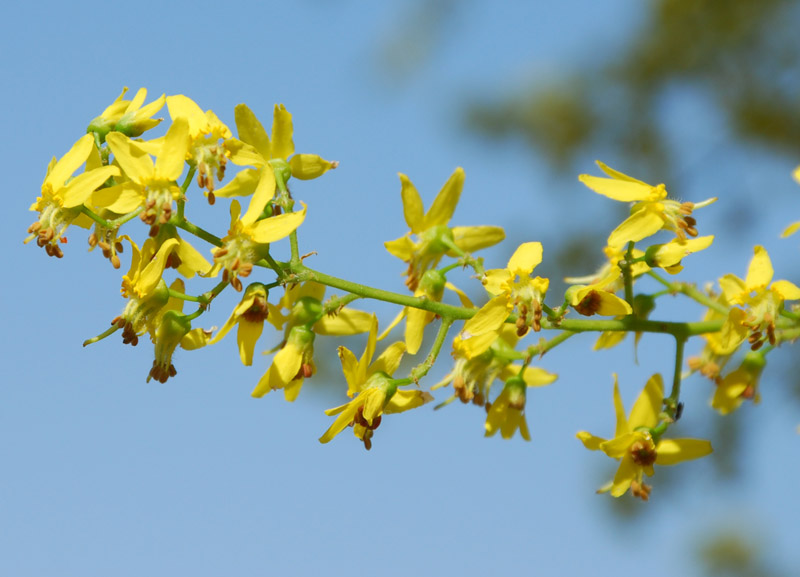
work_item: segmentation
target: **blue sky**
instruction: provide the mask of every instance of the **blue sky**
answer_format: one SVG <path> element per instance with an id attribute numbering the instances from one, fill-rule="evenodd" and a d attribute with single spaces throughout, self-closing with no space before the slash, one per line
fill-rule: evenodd
<path id="1" fill-rule="evenodd" d="M 233 127 L 233 106 L 245 101 L 267 125 L 273 104 L 282 101 L 294 115 L 296 149 L 341 161 L 337 171 L 292 189 L 310 208 L 300 236 L 301 252 L 317 251 L 309 265 L 345 278 L 401 292 L 403 264 L 386 253 L 382 243 L 405 233 L 397 171 L 411 176 L 427 205 L 457 165 L 466 169 L 466 186 L 453 224 L 502 224 L 516 240 L 537 240 L 537 230 L 573 232 L 609 201 L 587 192 L 577 207 L 560 205 L 541 190 L 581 188 L 576 179 L 564 181 L 517 143 L 489 143 L 464 132 L 457 121 L 461 98 L 549 78 L 563 67 L 602 62 L 627 36 L 642 15 L 637 1 L 530 3 L 467 2 L 440 27 L 429 61 L 407 75 L 391 73 L 379 54 L 389 37 L 415 43 L 406 26 L 408 3 L 303 0 L 289 3 L 152 3 L 120 4 L 40 2 L 8 8 L 0 36 L 4 141 L 6 199 L 0 236 L 8 260 L 0 305 L 5 374 L 0 405 L 0 573 L 11 575 L 161 575 L 352 574 L 465 574 L 603 575 L 608 574 L 693 575 L 693 542 L 721 527 L 743 527 L 765 540 L 777 562 L 800 567 L 793 537 L 797 521 L 789 488 L 800 473 L 796 405 L 789 403 L 780 372 L 767 373 L 761 407 L 745 407 L 745 472 L 737 482 L 718 486 L 710 462 L 691 463 L 674 490 L 659 492 L 658 480 L 646 512 L 628 523 L 613 519 L 605 497 L 593 494 L 614 469 L 573 438 L 580 428 L 610 436 L 613 426 L 611 373 L 617 371 L 627 406 L 654 371 L 671 378 L 673 343 L 657 336 L 644 338 L 636 366 L 629 343 L 607 353 L 592 353 L 593 336 L 580 336 L 545 357 L 540 364 L 561 377 L 553 386 L 529 391 L 527 416 L 534 441 L 483 439 L 483 414 L 475 407 L 424 408 L 385 420 L 369 453 L 347 432 L 325 447 L 316 440 L 331 422 L 322 411 L 341 402 L 345 385 L 335 358 L 329 355 L 294 405 L 275 394 L 256 401 L 248 394 L 269 363 L 263 356 L 249 369 L 239 364 L 234 340 L 177 357 L 178 376 L 163 385 L 144 382 L 154 353 L 146 340 L 133 349 L 112 338 L 84 349 L 83 340 L 104 330 L 125 303 L 118 295 L 120 276 L 73 231 L 60 261 L 21 241 L 34 215 L 29 212 L 51 156 L 61 156 L 124 86 L 189 96 Z M 777 240 L 777 231 L 800 215 L 757 198 L 757 221 L 747 231 L 733 230 L 710 207 L 701 224 L 717 237 L 719 255 L 700 255 L 686 267 L 687 278 L 702 282 L 729 271 L 744 276 L 754 243 L 766 244 L 778 270 L 796 271 L 797 240 Z M 703 164 L 687 179 L 685 197 L 700 200 L 734 186 L 791 193 L 793 160 L 730 148 L 724 159 Z M 686 142 L 686 165 L 719 131 L 708 103 L 677 91 L 664 104 L 664 114 L 676 119 L 675 143 Z M 686 420 L 675 427 L 677 436 L 700 436 L 711 420 L 708 384 L 693 379 L 685 386 Z M 515 247 L 508 242 L 484 253 L 488 264 L 503 265 Z M 210 322 L 220 325 L 237 299 L 225 294 Z M 227 212 L 198 209 L 221 231 L 227 226 Z M 446 352 L 424 384 L 431 386 L 450 368 Z M 376 306 L 383 326 L 397 313 L 393 306 Z M 700 315 L 699 309 L 666 307 L 665 313 Z M 359 352 L 363 342 L 352 338 L 347 345 Z M 317 347 L 331 353 L 338 342 Z M 592 156 L 581 171 L 593 172 Z"/>

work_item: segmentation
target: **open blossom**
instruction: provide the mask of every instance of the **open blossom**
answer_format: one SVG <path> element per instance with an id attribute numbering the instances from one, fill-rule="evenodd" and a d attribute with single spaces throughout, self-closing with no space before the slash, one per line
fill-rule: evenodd
<path id="1" fill-rule="evenodd" d="M 750 263 L 745 280 L 731 274 L 726 275 L 719 280 L 725 299 L 732 305 L 742 305 L 744 310 L 733 307 L 721 332 L 740 336 L 737 345 L 744 340 L 746 332 L 750 333 L 748 340 L 753 350 L 760 348 L 766 341 L 772 345 L 776 344 L 775 331 L 775 322 L 782 309 L 785 300 L 800 300 L 800 288 L 787 280 L 779 280 L 771 283 L 774 272 L 768 253 L 762 246 L 755 246 L 754 256 Z"/>
<path id="2" fill-rule="evenodd" d="M 576 436 L 589 450 L 600 450 L 610 457 L 620 461 L 620 466 L 612 482 L 598 492 L 610 491 L 612 496 L 618 497 L 631 489 L 634 495 L 645 500 L 649 497 L 650 487 L 643 482 L 643 475 L 652 476 L 654 472 L 653 465 L 671 465 L 705 456 L 713 452 L 710 442 L 697 439 L 664 439 L 654 433 L 654 428 L 658 425 L 663 396 L 663 382 L 660 374 L 654 374 L 647 382 L 627 418 L 620 394 L 616 375 L 614 375 L 614 405 L 616 416 L 616 425 L 614 437 L 609 440 L 594 436 L 585 431 L 580 431 Z"/>
<path id="3" fill-rule="evenodd" d="M 317 371 L 313 358 L 314 350 L 313 346 L 316 335 L 352 335 L 370 331 L 374 316 L 363 311 L 342 307 L 326 315 L 322 302 L 326 287 L 313 281 L 289 286 L 277 304 L 265 303 L 267 313 L 266 318 L 276 329 L 284 331 L 284 340 L 279 346 L 271 365 L 252 392 L 252 396 L 259 398 L 274 390 L 283 389 L 286 400 L 292 402 L 297 398 L 305 378 L 310 378 Z"/>
<path id="4" fill-rule="evenodd" d="M 613 231 L 608 239 L 608 246 L 621 247 L 631 241 L 638 241 L 653 235 L 661 229 L 673 231 L 679 239 L 697 236 L 696 221 L 692 215 L 694 210 L 715 202 L 717 198 L 711 198 L 700 203 L 680 202 L 667 198 L 667 192 L 664 184 L 653 186 L 612 169 L 601 162 L 597 161 L 598 166 L 610 177 L 599 177 L 583 174 L 578 179 L 593 191 L 618 201 L 634 203 L 630 216 Z"/>
<path id="5" fill-rule="evenodd" d="M 305 180 L 313 179 L 338 166 L 337 162 L 324 160 L 320 155 L 295 153 L 292 116 L 283 105 L 275 105 L 274 109 L 271 139 L 254 113 L 244 104 L 238 104 L 235 109 L 235 118 L 239 139 L 233 138 L 226 141 L 231 161 L 238 165 L 255 167 L 240 171 L 227 185 L 215 192 L 219 197 L 248 196 L 254 193 L 265 172 L 271 173 L 272 178 L 271 197 L 275 194 L 276 179 L 280 179 L 284 186 L 289 177 Z"/>
<path id="6" fill-rule="evenodd" d="M 395 240 L 384 243 L 387 251 L 408 264 L 406 284 L 411 291 L 415 291 L 425 271 L 435 267 L 444 255 L 455 257 L 462 253 L 468 253 L 497 244 L 506 237 L 502 228 L 493 226 L 447 227 L 460 197 L 464 182 L 464 170 L 458 167 L 442 188 L 426 213 L 421 197 L 413 184 L 406 175 L 399 173 L 405 220 L 411 230 L 408 234 Z M 412 234 L 416 236 L 416 240 L 412 240 Z"/>
<path id="7" fill-rule="evenodd" d="M 736 410 L 746 401 L 751 400 L 755 403 L 761 402 L 758 387 L 761 374 L 766 365 L 766 360 L 760 352 L 749 351 L 744 357 L 739 367 L 722 377 L 717 377 L 715 391 L 710 405 L 721 414 L 726 415 Z"/>
<path id="8" fill-rule="evenodd" d="M 470 319 L 466 321 L 460 335 L 463 352 L 468 359 L 484 352 L 497 338 L 503 325 L 511 312 L 516 308 L 518 315 L 516 326 L 518 336 L 524 336 L 530 327 L 539 332 L 541 326 L 542 306 L 546 292 L 549 286 L 549 280 L 541 277 L 531 277 L 532 272 L 542 260 L 542 245 L 538 242 L 528 242 L 519 246 L 509 260 L 506 269 L 494 269 L 486 271 L 483 281 L 484 286 L 489 293 L 495 296 L 488 302 Z"/>
<path id="9" fill-rule="evenodd" d="M 93 197 L 93 204 L 119 214 L 129 213 L 140 207 L 145 207 L 139 216 L 142 221 L 151 227 L 150 236 L 156 236 L 160 226 L 168 222 L 173 213 L 173 203 L 183 195 L 176 182 L 184 170 L 185 162 L 185 155 L 189 145 L 188 124 L 184 119 L 174 121 L 159 146 L 155 164 L 139 143 L 118 132 L 112 132 L 107 135 L 106 140 L 117 162 L 130 180 L 104 190 Z"/>
<path id="10" fill-rule="evenodd" d="M 81 217 L 81 206 L 91 197 L 93 192 L 108 179 L 119 174 L 119 169 L 114 166 L 100 166 L 94 167 L 89 159 L 95 148 L 93 136 L 88 134 L 80 138 L 64 156 L 57 161 L 54 157 L 48 167 L 46 176 L 41 188 L 41 195 L 29 209 L 40 213 L 38 220 L 27 229 L 30 234 L 23 242 L 27 243 L 36 238 L 38 246 L 43 247 L 49 256 L 62 257 L 63 253 L 58 245 L 58 241 L 63 241 L 66 229 Z M 73 179 L 74 172 L 86 161 L 88 170 Z"/>
<path id="11" fill-rule="evenodd" d="M 430 394 L 417 389 L 406 390 L 397 388 L 397 383 L 390 377 L 399 365 L 406 347 L 402 342 L 392 343 L 373 363 L 372 358 L 375 351 L 377 336 L 377 320 L 374 316 L 365 350 L 360 359 L 344 346 L 340 346 L 338 350 L 343 372 L 348 384 L 347 394 L 352 400 L 340 406 L 327 410 L 326 415 L 336 416 L 335 421 L 319 439 L 321 443 L 327 443 L 349 426 L 353 426 L 355 436 L 363 442 L 368 451 L 371 447 L 373 434 L 382 421 L 382 414 L 398 413 L 418 407 L 433 399 Z"/>

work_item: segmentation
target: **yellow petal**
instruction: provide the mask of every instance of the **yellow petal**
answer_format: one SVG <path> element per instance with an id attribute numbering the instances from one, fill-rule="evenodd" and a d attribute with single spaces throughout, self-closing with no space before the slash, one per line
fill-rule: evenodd
<path id="1" fill-rule="evenodd" d="M 800 228 L 800 221 L 793 223 L 786 228 L 781 235 L 782 238 L 785 238 L 796 233 Z"/>
<path id="2" fill-rule="evenodd" d="M 410 389 L 412 390 L 397 390 L 383 409 L 383 412 L 387 414 L 393 414 L 402 412 L 413 409 L 433 400 L 433 398 L 429 393 L 419 390 Z"/>
<path id="3" fill-rule="evenodd" d="M 657 446 L 657 453 L 656 464 L 661 465 L 673 465 L 684 461 L 696 459 L 709 455 L 712 451 L 712 447 L 710 442 L 706 440 L 694 439 L 662 439 Z"/>
<path id="4" fill-rule="evenodd" d="M 618 384 L 618 378 L 615 372 L 613 376 L 614 380 L 613 399 L 616 419 L 615 432 L 615 438 L 618 438 L 630 432 L 631 428 L 628 423 Z"/>
<path id="5" fill-rule="evenodd" d="M 576 434 L 576 436 L 583 444 L 587 449 L 595 451 L 600 449 L 600 444 L 606 442 L 606 439 L 601 438 L 593 435 L 585 431 L 581 431 Z"/>
<path id="6" fill-rule="evenodd" d="M 197 272 L 202 276 L 206 275 L 211 271 L 212 266 L 192 245 L 185 240 L 181 239 L 177 250 L 177 254 L 182 264 L 177 269 L 180 274 L 187 278 L 192 278 Z"/>
<path id="7" fill-rule="evenodd" d="M 446 288 L 456 293 L 458 297 L 462 307 L 469 308 L 475 308 L 472 302 L 466 294 L 448 281 L 445 285 Z"/>
<path id="8" fill-rule="evenodd" d="M 707 248 L 713 243 L 714 236 L 710 235 L 686 240 L 674 239 L 668 243 L 661 246 L 655 253 L 655 262 L 663 268 L 672 267 L 680 263 L 684 257 Z"/>
<path id="9" fill-rule="evenodd" d="M 256 149 L 263 159 L 267 160 L 271 158 L 271 150 L 269 137 L 263 126 L 249 107 L 245 104 L 238 104 L 235 108 L 235 121 L 239 139 L 252 146 Z"/>
<path id="10" fill-rule="evenodd" d="M 800 299 L 800 287 L 786 280 L 778 280 L 771 284 L 770 289 L 778 293 L 783 300 L 796 300 Z"/>
<path id="11" fill-rule="evenodd" d="M 540 242 L 528 242 L 520 245 L 508 261 L 507 270 L 513 274 L 521 277 L 529 275 L 542 261 L 543 251 L 542 246 Z"/>
<path id="12" fill-rule="evenodd" d="M 256 148 L 238 139 L 232 138 L 224 141 L 224 148 L 229 153 L 231 162 L 239 166 L 253 166 L 259 168 L 267 164 L 269 157 L 265 158 L 262 155 Z"/>
<path id="13" fill-rule="evenodd" d="M 763 246 L 756 246 L 754 249 L 754 256 L 749 266 L 745 282 L 748 291 L 759 291 L 765 288 L 771 281 L 774 273 L 770 258 Z"/>
<path id="14" fill-rule="evenodd" d="M 347 404 L 337 408 L 340 411 L 338 416 L 334 422 L 318 440 L 322 443 L 328 443 L 337 435 L 346 428 L 353 420 L 361 404 L 360 399 L 355 399 Z"/>
<path id="15" fill-rule="evenodd" d="M 405 334 L 405 340 L 409 354 L 414 355 L 418 352 L 423 340 L 424 330 L 425 326 L 432 321 L 435 315 L 427 311 L 414 308 L 409 308 L 407 312 L 407 316 Z"/>
<path id="16" fill-rule="evenodd" d="M 462 168 L 458 167 L 450 177 L 438 194 L 424 218 L 423 231 L 437 225 L 447 225 L 454 212 L 462 190 L 465 176 Z"/>
<path id="17" fill-rule="evenodd" d="M 268 382 L 269 386 L 273 390 L 284 387 L 293 380 L 294 380 L 301 368 L 303 359 L 302 352 L 290 342 L 276 353 L 269 371 L 269 378 Z"/>
<path id="18" fill-rule="evenodd" d="M 289 161 L 292 176 L 300 180 L 309 180 L 317 178 L 336 166 L 335 164 L 322 158 L 321 156 L 314 154 L 295 154 Z"/>
<path id="19" fill-rule="evenodd" d="M 596 313 L 602 316 L 626 316 L 632 314 L 632 309 L 628 303 L 623 299 L 610 292 L 603 290 L 595 291 L 595 293 L 599 298 L 599 306 Z"/>
<path id="20" fill-rule="evenodd" d="M 393 372 L 397 369 L 401 361 L 407 345 L 403 342 L 395 342 L 386 349 L 369 367 L 367 371 L 370 375 L 379 372 L 384 372 L 391 376 Z"/>
<path id="21" fill-rule="evenodd" d="M 542 368 L 536 367 L 526 367 L 522 373 L 522 377 L 528 387 L 539 387 L 548 385 L 555 381 L 558 377 L 558 375 L 550 373 Z"/>
<path id="22" fill-rule="evenodd" d="M 408 308 L 404 307 L 377 338 L 378 341 L 385 339 L 392 330 L 395 327 L 405 318 Z"/>
<path id="23" fill-rule="evenodd" d="M 414 250 L 414 244 L 408 236 L 404 236 L 392 241 L 388 241 L 384 243 L 386 250 L 392 255 L 408 263 L 412 259 Z"/>
<path id="24" fill-rule="evenodd" d="M 209 341 L 209 332 L 207 332 L 201 328 L 197 328 L 189 331 L 180 341 L 180 347 L 186 350 L 196 350 L 207 345 Z"/>
<path id="25" fill-rule="evenodd" d="M 117 167 L 113 166 L 104 166 L 104 167 L 83 173 L 71 181 L 63 190 L 63 207 L 70 208 L 82 205 L 91 197 L 95 189 L 106 181 L 109 177 L 119 175 L 119 171 Z"/>
<path id="26" fill-rule="evenodd" d="M 246 169 L 241 171 L 229 182 L 222 188 L 215 190 L 214 194 L 218 197 L 225 197 L 248 196 L 254 193 L 259 182 L 260 182 L 261 169 Z"/>
<path id="27" fill-rule="evenodd" d="M 599 350 L 613 348 L 624 340 L 628 333 L 621 331 L 609 331 L 601 333 L 594 345 L 593 350 Z"/>
<path id="28" fill-rule="evenodd" d="M 732 274 L 727 274 L 718 280 L 719 284 L 727 301 L 732 304 L 744 304 L 744 302 L 748 296 L 748 291 L 744 281 Z"/>
<path id="29" fill-rule="evenodd" d="M 246 226 L 254 223 L 261 215 L 268 202 L 274 197 L 276 186 L 275 176 L 271 166 L 263 166 L 258 183 L 246 212 L 241 218 L 242 223 Z M 267 222 L 271 220 L 268 217 Z"/>
<path id="30" fill-rule="evenodd" d="M 607 244 L 612 247 L 619 248 L 631 241 L 637 242 L 654 234 L 662 228 L 664 222 L 661 216 L 658 212 L 645 208 L 635 212 L 616 228 L 608 238 Z"/>
<path id="31" fill-rule="evenodd" d="M 106 136 L 106 141 L 115 157 L 115 159 L 127 176 L 132 180 L 140 184 L 144 184 L 154 177 L 155 173 L 155 167 L 149 155 L 140 147 L 134 143 L 126 136 L 117 132 L 111 132 Z"/>
<path id="32" fill-rule="evenodd" d="M 387 400 L 386 396 L 386 392 L 383 388 L 368 388 L 359 396 L 363 401 L 363 415 L 365 420 L 371 424 L 376 417 L 380 415 Z"/>
<path id="33" fill-rule="evenodd" d="M 86 134 L 77 141 L 67 153 L 50 168 L 44 182 L 50 185 L 54 190 L 58 190 L 64 186 L 65 182 L 78 168 L 82 164 L 86 161 L 94 146 L 93 134 Z"/>
<path id="34" fill-rule="evenodd" d="M 190 142 L 188 122 L 182 118 L 177 118 L 172 124 L 166 134 L 162 148 L 157 157 L 155 167 L 155 173 L 157 177 L 169 180 L 177 180 L 183 171 L 185 162 L 186 154 L 189 148 Z"/>
<path id="35" fill-rule="evenodd" d="M 343 345 L 338 348 L 338 354 L 342 366 L 342 370 L 348 385 L 348 396 L 352 397 L 354 394 L 359 392 L 363 382 L 359 374 L 359 364 L 354 354 Z"/>
<path id="36" fill-rule="evenodd" d="M 660 413 L 663 399 L 663 381 L 660 374 L 654 374 L 647 382 L 632 408 L 629 420 L 629 426 L 634 429 L 638 427 L 646 427 L 651 428 L 656 426 L 658 422 L 658 414 Z"/>
<path id="37" fill-rule="evenodd" d="M 208 121 L 206 114 L 203 111 L 196 103 L 184 95 L 173 95 L 166 98 L 168 110 L 173 121 L 181 117 L 186 119 L 189 124 L 189 130 L 192 135 L 196 135 L 202 133 L 206 128 Z"/>
<path id="38" fill-rule="evenodd" d="M 250 322 L 245 318 L 240 319 L 237 334 L 237 342 L 242 363 L 246 366 L 251 366 L 253 357 L 254 350 L 256 343 L 263 331 L 263 322 Z"/>
<path id="39" fill-rule="evenodd" d="M 359 334 L 369 331 L 372 320 L 372 315 L 367 312 L 346 308 L 339 311 L 338 314 L 331 316 L 326 315 L 314 324 L 313 329 L 317 334 L 324 335 L 339 336 Z"/>
<path id="40" fill-rule="evenodd" d="M 401 196 L 403 205 L 405 221 L 412 233 L 419 234 L 425 230 L 424 213 L 424 207 L 420 196 L 416 188 L 410 180 L 405 174 L 398 173 L 401 183 Z"/>
<path id="41" fill-rule="evenodd" d="M 625 493 L 629 489 L 632 482 L 637 476 L 639 470 L 639 466 L 635 464 L 630 456 L 626 455 L 622 460 L 613 480 L 611 491 L 611 495 L 615 497 L 619 497 Z"/>
<path id="42" fill-rule="evenodd" d="M 303 207 L 302 211 L 282 214 L 259 221 L 252 227 L 253 231 L 251 236 L 256 243 L 263 244 L 271 243 L 286 237 L 300 226 L 305 219 L 307 208 L 305 204 L 301 202 Z"/>
<path id="43" fill-rule="evenodd" d="M 637 183 L 646 186 L 651 186 L 641 181 L 609 167 L 609 166 L 598 160 L 597 159 L 596 163 L 603 172 L 615 179 L 630 182 Z"/>
<path id="44" fill-rule="evenodd" d="M 471 253 L 481 249 L 496 245 L 505 239 L 505 233 L 503 228 L 495 226 L 468 226 L 464 227 L 453 227 L 452 230 L 455 245 L 464 252 Z M 447 251 L 448 256 L 455 257 L 457 255 L 451 251 Z"/>
<path id="45" fill-rule="evenodd" d="M 507 308 L 508 300 L 503 294 L 492 299 L 488 302 L 470 319 L 466 321 L 461 332 L 462 339 L 467 339 L 490 332 L 497 332 L 507 318 L 509 313 Z"/>
<path id="46" fill-rule="evenodd" d="M 724 355 L 732 354 L 747 337 L 749 333 L 749 329 L 744 325 L 747 315 L 742 309 L 736 308 L 732 308 L 725 322 L 721 328 L 718 338 L 707 341 L 715 354 Z"/>
<path id="47" fill-rule="evenodd" d="M 513 274 L 506 269 L 493 269 L 485 271 L 482 283 L 487 292 L 494 296 L 500 295 L 504 293 L 508 290 L 508 284 L 513 281 Z"/>
<path id="48" fill-rule="evenodd" d="M 280 158 L 285 160 L 294 153 L 293 132 L 292 115 L 287 111 L 283 104 L 274 106 L 274 111 L 272 131 L 272 143 L 271 158 Z"/>
<path id="49" fill-rule="evenodd" d="M 609 178 L 597 177 L 584 174 L 579 176 L 579 180 L 590 189 L 597 193 L 615 200 L 623 202 L 632 202 L 644 200 L 648 198 L 653 187 L 640 182 L 634 182 L 627 180 L 620 180 L 613 178 Z"/>
<path id="50" fill-rule="evenodd" d="M 169 255 L 174 252 L 178 245 L 178 240 L 174 239 L 169 239 L 162 244 L 155 256 L 143 269 L 137 283 L 136 289 L 141 297 L 148 296 L 155 288 L 161 279 Z"/>

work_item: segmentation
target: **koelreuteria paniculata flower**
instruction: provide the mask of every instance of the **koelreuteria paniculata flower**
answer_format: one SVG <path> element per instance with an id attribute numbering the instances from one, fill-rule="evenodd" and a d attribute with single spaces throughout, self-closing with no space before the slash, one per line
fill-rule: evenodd
<path id="1" fill-rule="evenodd" d="M 23 242 L 35 241 L 50 256 L 61 258 L 71 225 L 85 229 L 90 250 L 98 249 L 116 270 L 129 260 L 120 281 L 123 301 L 107 329 L 83 344 L 93 344 L 118 331 L 124 344 L 136 345 L 147 335 L 153 346 L 153 361 L 145 380 L 163 383 L 179 374 L 175 365 L 188 362 L 183 353 L 212 345 L 229 348 L 231 359 L 255 370 L 251 395 L 257 399 L 279 389 L 287 401 L 296 401 L 305 381 L 317 374 L 316 346 L 325 339 L 361 338 L 364 348 L 359 357 L 344 343 L 337 347 L 343 378 L 324 380 L 323 386 L 338 386 L 343 403 L 324 412 L 334 419 L 319 440 L 325 444 L 349 427 L 368 450 L 384 416 L 405 412 L 431 402 L 433 390 L 452 389 L 436 409 L 457 401 L 479 407 L 484 436 L 531 440 L 533 413 L 541 401 L 528 390 L 556 382 L 545 354 L 580 332 L 599 332 L 594 348 L 600 351 L 619 345 L 631 331 L 637 345 L 654 333 L 671 335 L 676 343 L 670 394 L 656 370 L 626 415 L 616 375 L 612 394 L 616 423 L 613 438 L 600 438 L 582 430 L 577 436 L 585 446 L 620 462 L 613 480 L 600 490 L 618 497 L 628 492 L 647 501 L 655 465 L 671 465 L 711 454 L 708 440 L 672 437 L 671 427 L 682 417 L 681 383 L 697 373 L 707 381 L 711 408 L 724 416 L 762 398 L 768 355 L 800 338 L 800 287 L 790 280 L 773 280 L 774 268 L 766 247 L 756 245 L 744 280 L 731 272 L 701 289 L 680 279 L 698 252 L 710 250 L 719 235 L 699 235 L 695 211 L 716 201 L 686 202 L 669 195 L 666 184 L 651 185 L 597 162 L 604 176 L 580 175 L 579 181 L 598 194 L 630 205 L 630 212 L 600 246 L 586 247 L 604 258 L 595 273 L 565 279 L 569 287 L 555 295 L 548 277 L 543 276 L 545 251 L 533 225 L 505 263 L 486 265 L 476 252 L 504 241 L 505 231 L 497 225 L 455 226 L 450 224 L 466 184 L 465 170 L 457 167 L 427 208 L 410 178 L 400 173 L 400 204 L 408 232 L 383 246 L 402 262 L 408 291 L 391 292 L 323 273 L 306 265 L 309 255 L 324 256 L 325 245 L 299 250 L 302 228 L 318 194 L 338 164 L 317 154 L 295 152 L 293 116 L 282 103 L 274 105 L 269 133 L 246 103 L 234 106 L 232 124 L 183 94 L 163 95 L 148 102 L 144 87 L 128 100 L 126 87 L 61 157 L 50 162 L 31 211 L 38 214 Z M 191 200 L 206 197 L 222 223 L 221 229 L 207 230 L 190 219 Z M 661 317 L 660 303 L 668 296 L 703 307 L 678 321 Z M 380 300 L 400 307 L 380 337 L 378 318 L 361 299 Z M 426 389 L 426 378 L 445 349 L 452 352 L 453 364 L 442 381 Z M 465 268 L 475 290 L 457 288 L 448 276 Z M 308 204 L 294 197 L 296 181 L 316 181 L 301 190 L 311 198 Z M 572 365 L 592 362 L 575 342 Z M 385 343 L 395 326 L 403 326 L 403 340 Z M 572 386 L 582 378 L 566 370 L 561 378 Z M 418 354 L 416 364 L 405 370 L 402 360 Z M 796 222 L 782 232 L 786 237 L 800 229 Z M 156 116 L 166 106 L 170 121 Z M 684 350 L 698 344 L 684 362 Z M 792 175 L 800 183 L 800 167 Z M 366 271 L 377 263 L 361 263 Z"/>

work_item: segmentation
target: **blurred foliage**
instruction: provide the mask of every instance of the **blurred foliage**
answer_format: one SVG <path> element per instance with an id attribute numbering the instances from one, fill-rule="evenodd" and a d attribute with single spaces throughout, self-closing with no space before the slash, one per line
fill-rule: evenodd
<path id="1" fill-rule="evenodd" d="M 783 575 L 770 566 L 766 553 L 757 540 L 750 533 L 746 536 L 740 533 L 732 532 L 728 529 L 713 535 L 699 544 L 697 557 L 704 573 L 710 577 L 776 577 Z"/>
<path id="2" fill-rule="evenodd" d="M 497 94 L 486 101 L 473 101 L 466 106 L 467 125 L 483 134 L 496 137 L 520 136 L 559 169 L 570 170 L 573 157 L 590 146 L 600 146 L 608 156 L 620 156 L 634 162 L 663 167 L 667 154 L 667 122 L 659 118 L 659 109 L 668 90 L 680 85 L 709 97 L 726 122 L 728 130 L 721 138 L 734 138 L 746 144 L 766 145 L 778 152 L 800 158 L 800 76 L 800 34 L 786 22 L 798 21 L 800 6 L 796 1 L 782 0 L 650 0 L 644 22 L 623 51 L 612 57 L 606 67 L 566 70 L 563 77 L 543 86 L 540 79 L 533 88 L 522 88 L 517 94 Z"/>

